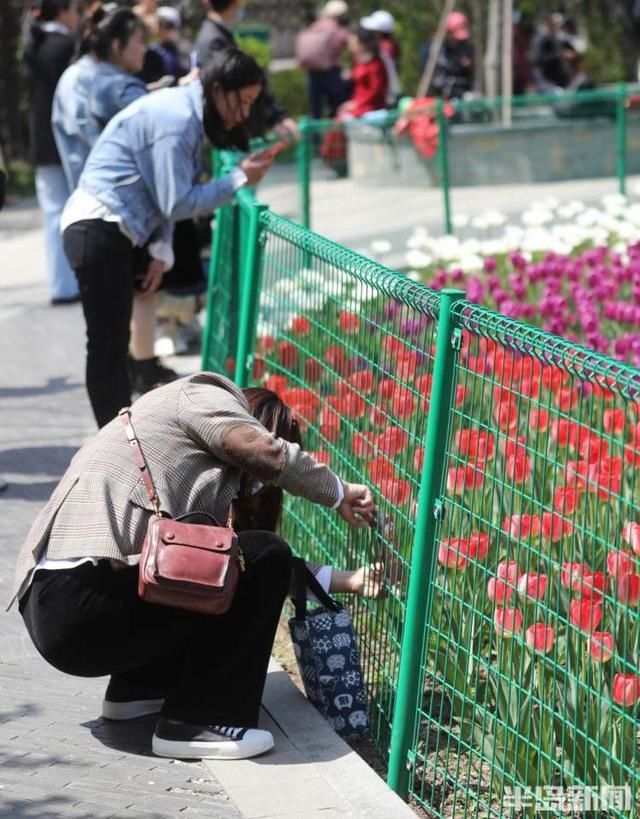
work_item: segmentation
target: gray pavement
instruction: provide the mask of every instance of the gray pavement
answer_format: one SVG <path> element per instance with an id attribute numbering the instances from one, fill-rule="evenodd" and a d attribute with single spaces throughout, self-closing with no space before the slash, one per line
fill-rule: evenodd
<path id="1" fill-rule="evenodd" d="M 43 270 L 44 258 L 38 211 L 28 202 L 0 214 L 0 475 L 10 482 L 0 497 L 0 817 L 15 819 L 96 819 L 138 817 L 161 819 L 167 817 L 330 819 L 349 817 L 384 819 L 414 815 L 359 756 L 340 740 L 275 663 L 267 679 L 261 724 L 275 733 L 276 749 L 262 758 L 231 763 L 180 762 L 151 756 L 152 717 L 121 724 L 105 722 L 98 714 L 107 678 L 83 679 L 60 674 L 41 659 L 29 640 L 17 610 L 3 611 L 11 588 L 15 559 L 33 517 L 49 496 L 77 448 L 96 431 L 83 384 L 84 328 L 80 306 L 50 308 Z M 188 370 L 197 366 L 197 358 L 170 362 Z"/>

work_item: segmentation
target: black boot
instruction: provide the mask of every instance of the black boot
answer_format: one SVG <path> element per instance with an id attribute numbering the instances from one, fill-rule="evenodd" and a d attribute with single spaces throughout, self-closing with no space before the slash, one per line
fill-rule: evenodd
<path id="1" fill-rule="evenodd" d="M 149 359 L 137 360 L 129 357 L 129 372 L 132 392 L 140 394 L 143 394 L 158 386 L 168 383 L 178 378 L 178 374 L 173 370 L 161 364 L 156 356 Z"/>

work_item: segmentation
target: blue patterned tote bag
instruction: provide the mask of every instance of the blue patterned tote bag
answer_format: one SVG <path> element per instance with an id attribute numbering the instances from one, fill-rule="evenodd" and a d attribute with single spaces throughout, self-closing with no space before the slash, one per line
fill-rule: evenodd
<path id="1" fill-rule="evenodd" d="M 362 737 L 369 729 L 366 693 L 354 628 L 348 611 L 327 594 L 302 559 L 296 558 L 294 562 L 295 590 L 295 616 L 289 620 L 289 627 L 300 673 L 304 684 L 307 697 L 338 734 L 344 738 Z M 307 611 L 307 588 L 322 605 Z"/>

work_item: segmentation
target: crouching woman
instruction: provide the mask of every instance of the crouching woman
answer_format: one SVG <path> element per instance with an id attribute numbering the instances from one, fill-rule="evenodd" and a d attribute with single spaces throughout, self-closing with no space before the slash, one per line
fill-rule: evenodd
<path id="1" fill-rule="evenodd" d="M 237 537 L 246 562 L 230 611 L 223 615 L 205 615 L 145 602 L 137 594 L 137 564 L 153 509 L 118 417 L 79 450 L 51 498 L 35 520 L 18 560 L 14 589 L 29 634 L 44 659 L 62 672 L 86 677 L 111 675 L 103 703 L 103 716 L 122 720 L 160 711 L 152 742 L 156 755 L 180 758 L 250 758 L 273 746 L 271 733 L 256 728 L 270 653 L 281 609 L 291 581 L 290 547 L 272 531 L 241 531 Z M 368 488 L 342 482 L 333 472 L 304 453 L 298 445 L 277 437 L 257 419 L 259 408 L 225 377 L 201 372 L 154 390 L 137 401 L 132 409 L 132 419 L 159 496 L 161 511 L 171 517 L 201 511 L 223 522 L 248 481 L 259 481 L 332 508 L 354 527 L 370 525 L 375 509 Z"/>

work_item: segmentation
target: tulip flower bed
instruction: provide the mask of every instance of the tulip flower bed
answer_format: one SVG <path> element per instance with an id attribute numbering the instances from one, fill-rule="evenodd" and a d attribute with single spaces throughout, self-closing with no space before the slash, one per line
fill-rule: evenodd
<path id="1" fill-rule="evenodd" d="M 627 366 L 465 301 L 453 307 L 457 332 L 448 344 L 453 379 L 444 462 L 438 463 L 423 449 L 433 387 L 440 300 L 438 294 L 309 234 L 270 213 L 263 223 L 264 259 L 253 382 L 274 390 L 289 404 L 298 419 L 306 448 L 346 479 L 371 484 L 387 527 L 382 535 L 345 531 L 332 512 L 297 499 L 287 502 L 282 533 L 302 555 L 346 569 L 380 557 L 388 564 L 389 592 L 386 601 L 355 601 L 353 610 L 370 695 L 373 739 L 384 756 L 387 752 L 396 699 L 407 585 L 416 548 L 417 499 L 424 469 L 443 471 L 442 516 L 434 548 L 431 574 L 422 580 L 434 589 L 420 683 L 424 696 L 416 718 L 416 740 L 410 751 L 412 796 L 431 816 L 536 816 L 535 796 L 561 793 L 564 808 L 542 808 L 547 815 L 583 815 L 575 800 L 590 799 L 594 816 L 635 817 L 635 806 L 614 804 L 615 789 L 630 787 L 634 796 L 640 779 L 636 725 L 640 691 L 640 517 L 635 472 L 640 463 L 640 373 Z M 518 806 L 506 806 L 515 791 L 521 797 Z M 638 257 L 632 246 L 623 267 Z M 512 274 L 520 264 L 504 256 Z M 587 259 L 580 259 L 581 270 L 594 267 Z M 525 264 L 556 264 L 550 258 Z M 625 272 L 624 287 L 636 286 Z"/>
<path id="2" fill-rule="evenodd" d="M 556 200 L 534 203 L 517 224 L 505 225 L 506 217 L 493 210 L 473 221 L 481 238 L 433 237 L 417 228 L 408 241 L 407 263 L 413 270 L 411 275 L 436 290 L 451 287 L 465 290 L 469 301 L 489 307 L 504 315 L 533 324 L 555 335 L 581 343 L 596 351 L 640 366 L 640 205 L 617 195 L 605 197 L 602 209 L 588 208 L 581 202 L 560 203 Z M 486 234 L 499 230 L 493 238 Z"/>

